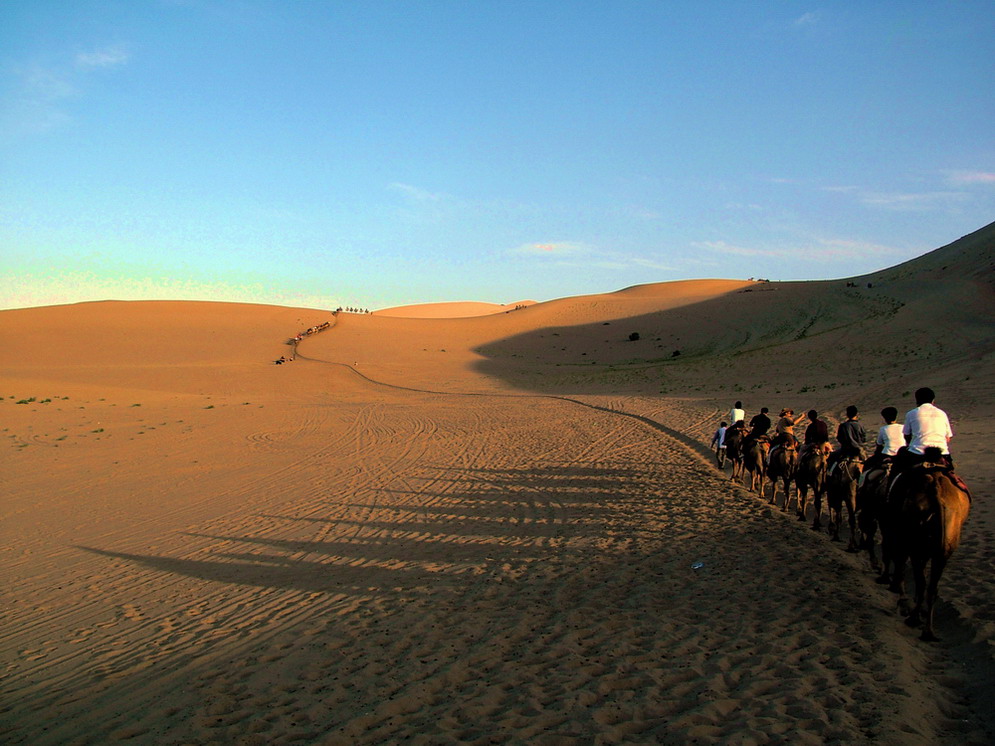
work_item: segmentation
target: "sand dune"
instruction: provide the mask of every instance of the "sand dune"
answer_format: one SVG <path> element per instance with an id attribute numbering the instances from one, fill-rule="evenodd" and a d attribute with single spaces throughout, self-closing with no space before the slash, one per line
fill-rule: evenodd
<path id="1" fill-rule="evenodd" d="M 0 734 L 6 743 L 623 743 L 991 743 L 995 602 L 991 453 L 986 432 L 993 414 L 995 326 L 991 265 L 995 228 L 990 227 L 918 260 L 853 281 L 761 284 L 719 280 L 656 284 L 477 316 L 353 314 L 235 304 L 111 302 L 1 312 L 3 455 Z M 871 431 L 884 404 L 911 408 L 910 389 L 933 384 L 953 420 L 959 469 L 977 491 L 962 545 L 944 576 L 937 645 L 925 645 L 900 622 L 893 596 L 875 584 L 865 561 L 745 492 L 712 464 L 704 444 L 734 398 L 749 409 L 816 406 L 832 420 L 850 402 L 860 406 Z M 295 332 L 327 320 L 335 326 L 301 341 L 293 364 L 273 366 Z"/>

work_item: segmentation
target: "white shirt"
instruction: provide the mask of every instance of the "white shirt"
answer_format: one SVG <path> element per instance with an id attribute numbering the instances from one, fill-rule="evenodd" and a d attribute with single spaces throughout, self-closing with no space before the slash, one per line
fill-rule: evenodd
<path id="1" fill-rule="evenodd" d="M 876 444 L 882 447 L 881 454 L 885 456 L 894 456 L 905 443 L 903 431 L 903 425 L 896 423 L 892 423 L 879 428 Z"/>
<path id="2" fill-rule="evenodd" d="M 745 420 L 745 410 L 738 408 L 733 408 L 730 413 L 730 426 L 741 420 Z"/>
<path id="3" fill-rule="evenodd" d="M 904 418 L 903 435 L 911 437 L 908 450 L 918 455 L 922 455 L 927 447 L 938 447 L 944 455 L 949 454 L 948 441 L 953 435 L 946 413 L 930 403 L 924 403 L 917 408 L 909 411 Z"/>

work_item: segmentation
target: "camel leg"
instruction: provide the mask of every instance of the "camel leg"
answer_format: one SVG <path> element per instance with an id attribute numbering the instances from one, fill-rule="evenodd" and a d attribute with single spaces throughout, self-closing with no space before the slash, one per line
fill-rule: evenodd
<path id="1" fill-rule="evenodd" d="M 850 532 L 850 536 L 847 548 L 847 551 L 853 553 L 858 552 L 860 548 L 858 539 L 856 507 L 855 500 L 856 500 L 855 493 L 851 491 L 847 498 L 846 505 L 848 513 L 848 521 Z"/>
<path id="2" fill-rule="evenodd" d="M 859 514 L 862 547 L 867 549 L 872 570 L 876 572 L 880 572 L 880 565 L 877 557 L 875 544 L 876 543 L 877 522 L 863 512 Z"/>
<path id="3" fill-rule="evenodd" d="M 948 558 L 940 554 L 932 558 L 928 584 L 925 591 L 924 626 L 920 639 L 929 642 L 935 642 L 940 639 L 934 634 L 933 619 L 935 606 L 938 596 L 938 584 Z"/>
<path id="4" fill-rule="evenodd" d="M 894 587 L 893 575 L 897 568 L 901 549 L 892 517 L 883 507 L 879 513 L 877 523 L 881 536 L 881 567 L 880 574 L 876 582 L 880 584 L 887 584 Z"/>
<path id="5" fill-rule="evenodd" d="M 914 605 L 906 620 L 906 625 L 914 627 L 920 626 L 923 622 L 923 610 L 926 592 L 926 567 L 927 557 L 922 555 L 911 557 L 911 560 L 915 590 L 914 591 Z"/>
<path id="6" fill-rule="evenodd" d="M 819 489 L 815 489 L 814 492 L 815 515 L 812 526 L 812 530 L 820 530 L 822 527 L 821 520 L 823 495 Z"/>

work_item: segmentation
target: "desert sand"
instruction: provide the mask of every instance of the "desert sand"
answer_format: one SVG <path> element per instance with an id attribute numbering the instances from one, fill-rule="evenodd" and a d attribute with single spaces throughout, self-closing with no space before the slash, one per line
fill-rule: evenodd
<path id="1" fill-rule="evenodd" d="M 362 314 L 222 303 L 113 301 L 0 312 L 0 408 L 3 440 L 0 739 L 9 744 L 774 743 L 986 744 L 995 741 L 995 558 L 990 425 L 995 415 L 995 227 L 991 226 L 917 260 L 864 277 L 801 284 L 717 280 L 656 284 L 535 304 L 460 304 Z M 706 444 L 736 398 L 752 416 L 761 407 L 818 408 L 833 425 L 852 402 L 873 436 L 881 407 L 913 408 L 911 390 L 932 385 L 954 426 L 953 453 L 976 498 L 960 546 L 942 580 L 936 644 L 925 644 L 901 620 L 894 595 L 875 583 L 867 560 L 750 493 L 715 466 Z M 300 342 L 294 363 L 274 365 L 295 333 L 327 320 L 333 326 Z"/>

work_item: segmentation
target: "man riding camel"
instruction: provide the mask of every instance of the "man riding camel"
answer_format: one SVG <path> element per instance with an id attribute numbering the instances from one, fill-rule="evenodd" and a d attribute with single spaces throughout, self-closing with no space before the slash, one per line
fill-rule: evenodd
<path id="1" fill-rule="evenodd" d="M 829 441 L 829 433 L 827 423 L 820 419 L 816 410 L 813 409 L 808 411 L 807 416 L 810 422 L 805 431 L 804 442 L 798 454 L 800 460 L 811 448 L 822 448 L 828 452 L 830 450 Z"/>
<path id="2" fill-rule="evenodd" d="M 797 445 L 797 439 L 794 433 L 794 426 L 803 419 L 804 415 L 800 414 L 795 416 L 793 408 L 785 408 L 781 410 L 779 418 L 775 426 L 775 436 L 772 442 L 772 447 L 769 454 L 771 458 L 779 448 Z"/>
<path id="3" fill-rule="evenodd" d="M 827 472 L 831 474 L 837 463 L 846 459 L 853 459 L 863 461 L 863 445 L 866 440 L 866 432 L 859 420 L 858 408 L 853 404 L 846 408 L 847 419 L 839 425 L 836 436 L 837 441 L 841 447 L 829 454 L 827 462 Z"/>
<path id="4" fill-rule="evenodd" d="M 904 417 L 903 433 L 908 447 L 899 451 L 894 461 L 896 470 L 900 471 L 924 461 L 926 449 L 932 447 L 938 448 L 945 461 L 952 469 L 953 463 L 949 448 L 949 442 L 953 435 L 948 416 L 944 411 L 934 406 L 935 394 L 931 388 L 923 387 L 915 391 L 916 408 L 909 411 Z"/>

